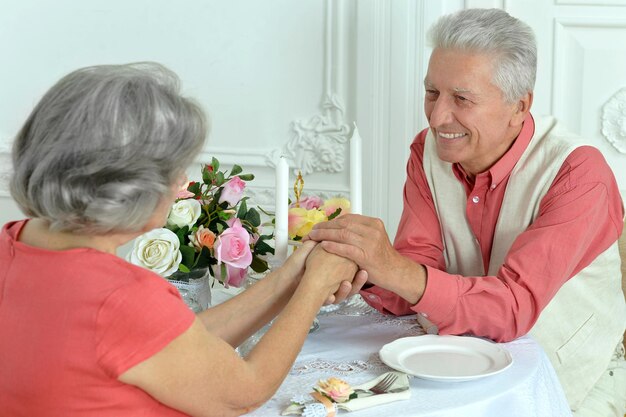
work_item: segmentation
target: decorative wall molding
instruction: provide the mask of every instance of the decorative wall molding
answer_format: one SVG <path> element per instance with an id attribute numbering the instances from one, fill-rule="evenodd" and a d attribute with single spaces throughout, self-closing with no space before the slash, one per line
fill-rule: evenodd
<path id="1" fill-rule="evenodd" d="M 321 114 L 312 116 L 308 121 L 298 119 L 291 122 L 292 137 L 282 149 L 274 149 L 266 154 L 266 166 L 274 167 L 277 160 L 281 155 L 286 157 L 295 170 L 301 170 L 303 175 L 324 171 L 332 173 L 342 172 L 345 168 L 346 143 L 351 129 L 344 119 L 345 112 L 341 95 L 341 81 L 345 67 L 343 61 L 343 52 L 345 41 L 345 27 L 344 10 L 346 2 L 340 1 L 326 0 L 325 27 L 325 41 L 324 78 L 325 90 L 321 104 Z"/>
<path id="2" fill-rule="evenodd" d="M 291 127 L 293 131 L 293 135 L 283 149 L 274 149 L 266 155 L 266 162 L 268 166 L 275 166 L 275 163 L 280 156 L 285 156 L 296 170 L 301 170 L 303 175 L 324 171 L 334 173 L 344 171 L 347 136 L 350 130 L 347 124 L 343 123 L 344 108 L 338 95 L 329 93 L 322 104 L 323 113 L 312 117 L 309 121 L 296 120 L 292 122 Z"/>
<path id="3" fill-rule="evenodd" d="M 210 163 L 213 156 L 216 158 L 224 165 L 232 165 L 237 164 L 241 166 L 247 171 L 252 171 L 252 168 L 262 168 L 267 167 L 266 156 L 262 149 L 230 148 L 224 148 L 208 147 L 201 152 L 196 159 L 196 162 L 203 163 Z"/>
<path id="4" fill-rule="evenodd" d="M 602 124 L 602 134 L 615 149 L 622 154 L 626 154 L 626 87 L 619 90 L 603 105 L 601 118 Z"/>

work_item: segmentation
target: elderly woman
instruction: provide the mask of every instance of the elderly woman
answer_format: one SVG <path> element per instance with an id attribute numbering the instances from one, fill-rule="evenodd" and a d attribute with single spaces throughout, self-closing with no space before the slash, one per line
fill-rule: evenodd
<path id="1" fill-rule="evenodd" d="M 204 115 L 198 106 L 179 94 L 176 76 L 158 64 L 85 67 L 64 77 L 42 98 L 18 134 L 13 149 L 14 174 L 11 183 L 12 195 L 29 219 L 5 224 L 0 237 L 0 406 L 3 416 L 222 416 L 239 415 L 256 408 L 271 397 L 284 378 L 301 347 L 316 313 L 327 298 L 345 298 L 356 271 L 355 264 L 307 243 L 279 269 L 242 294 L 225 303 L 196 316 L 186 307 L 174 287 L 152 272 L 130 264 L 115 255 L 116 248 L 148 230 L 162 225 L 185 176 L 183 172 L 203 146 L 206 133 Z M 245 360 L 233 348 L 278 314 L 274 324 Z"/>

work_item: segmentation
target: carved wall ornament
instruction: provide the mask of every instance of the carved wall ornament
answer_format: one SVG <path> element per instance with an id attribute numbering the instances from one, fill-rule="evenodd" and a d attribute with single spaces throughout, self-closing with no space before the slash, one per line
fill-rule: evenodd
<path id="1" fill-rule="evenodd" d="M 332 173 L 342 172 L 345 166 L 346 152 L 346 144 L 351 128 L 344 120 L 344 107 L 341 99 L 337 92 L 341 90 L 341 80 L 344 70 L 343 61 L 340 55 L 345 48 L 346 42 L 344 24 L 346 14 L 342 10 L 345 6 L 345 2 L 338 2 L 331 0 L 326 0 L 325 27 L 326 25 L 324 68 L 324 93 L 321 105 L 321 113 L 312 117 L 307 121 L 296 120 L 291 123 L 292 136 L 282 149 L 275 149 L 266 154 L 266 164 L 272 168 L 281 155 L 288 159 L 290 167 L 294 167 L 294 173 L 301 169 L 303 175 L 324 171 Z"/>
<path id="2" fill-rule="evenodd" d="M 626 154 L 626 88 L 622 88 L 607 101 L 602 108 L 602 134 L 613 146 L 620 153 Z"/>
<path id="3" fill-rule="evenodd" d="M 274 149 L 266 155 L 267 165 L 274 166 L 278 157 L 285 156 L 290 162 L 290 166 L 294 167 L 294 172 L 301 170 L 303 175 L 323 171 L 334 173 L 343 171 L 345 163 L 345 147 L 350 129 L 349 125 L 343 122 L 344 109 L 338 96 L 331 94 L 326 97 L 322 105 L 323 111 L 322 115 L 316 115 L 307 121 L 296 120 L 291 123 L 293 134 L 291 138 L 282 149 Z"/>

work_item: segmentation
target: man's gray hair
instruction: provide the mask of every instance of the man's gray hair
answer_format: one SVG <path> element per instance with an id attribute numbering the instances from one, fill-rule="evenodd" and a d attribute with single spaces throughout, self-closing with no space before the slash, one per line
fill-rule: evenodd
<path id="1" fill-rule="evenodd" d="M 207 123 L 203 112 L 198 104 L 180 95 L 178 78 L 173 72 L 156 63 L 136 63 L 123 65 L 107 65 L 82 68 L 62 78 L 40 100 L 15 138 L 12 154 L 13 172 L 10 186 L 12 196 L 26 215 L 48 220 L 53 230 L 94 234 L 141 231 L 162 199 L 202 148 L 207 134 Z"/>
<path id="2" fill-rule="evenodd" d="M 493 83 L 503 92 L 504 98 L 507 102 L 512 103 L 519 99 L 525 94 L 533 91 L 536 77 L 537 57 L 536 40 L 532 29 L 525 23 L 511 16 L 501 9 L 467 9 L 441 17 L 429 30 L 428 37 L 433 48 L 452 49 L 489 54 L 493 56 L 494 68 Z"/>

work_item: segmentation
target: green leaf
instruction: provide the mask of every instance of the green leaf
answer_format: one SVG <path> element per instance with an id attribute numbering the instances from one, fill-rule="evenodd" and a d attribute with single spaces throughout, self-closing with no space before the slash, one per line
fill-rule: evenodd
<path id="1" fill-rule="evenodd" d="M 252 226 L 257 227 L 261 224 L 261 219 L 259 213 L 253 208 L 251 208 L 247 213 L 245 216 L 245 220 L 249 222 Z"/>
<path id="2" fill-rule="evenodd" d="M 268 263 L 260 258 L 254 255 L 251 263 L 250 268 L 254 270 L 255 272 L 260 273 L 267 271 L 269 268 Z"/>
<path id="3" fill-rule="evenodd" d="M 331 220 L 335 218 L 340 214 L 342 210 L 341 208 L 337 208 L 335 212 L 333 212 L 329 217 L 328 215 L 328 220 Z"/>
<path id="4" fill-rule="evenodd" d="M 237 214 L 237 217 L 241 219 L 245 219 L 247 211 L 247 204 L 245 200 L 242 200 L 239 207 Z"/>
<path id="5" fill-rule="evenodd" d="M 218 187 L 222 186 L 225 182 L 224 173 L 220 171 L 216 173 L 215 178 L 216 178 L 216 182 L 215 182 Z"/>
<path id="6" fill-rule="evenodd" d="M 240 177 L 239 178 L 244 181 L 251 181 L 256 177 L 252 174 L 243 174 L 238 176 Z"/>
<path id="7" fill-rule="evenodd" d="M 201 268 L 208 267 L 210 264 L 210 260 L 206 257 L 201 255 L 197 257 L 194 266 L 194 268 Z"/>
<path id="8" fill-rule="evenodd" d="M 218 221 L 216 221 L 215 224 L 216 231 L 213 232 L 217 234 L 217 235 L 221 234 L 228 226 L 226 223 L 220 220 Z"/>
<path id="9" fill-rule="evenodd" d="M 243 171 L 240 165 L 234 164 L 236 165 L 233 165 L 230 175 L 233 176 L 234 176 L 242 172 Z"/>
<path id="10" fill-rule="evenodd" d="M 189 229 L 188 226 L 183 226 L 185 227 L 180 228 L 177 230 L 175 232 L 179 240 L 181 249 L 185 245 L 185 241 L 189 233 Z"/>
<path id="11" fill-rule="evenodd" d="M 257 205 L 257 209 L 261 211 L 264 214 L 269 217 L 271 217 L 275 216 L 275 213 L 266 211 L 262 207 L 258 206 Z"/>
<path id="12" fill-rule="evenodd" d="M 200 254 L 197 256 L 193 268 L 202 268 L 207 267 L 211 265 L 216 264 L 216 260 L 212 257 L 210 249 L 206 247 L 202 247 Z M 211 268 L 211 274 L 213 271 Z"/>
<path id="13" fill-rule="evenodd" d="M 265 235 L 260 235 L 258 240 L 261 241 L 270 240 L 274 238 L 274 234 L 272 233 Z"/>
<path id="14" fill-rule="evenodd" d="M 188 191 L 194 193 L 194 195 L 199 195 L 201 191 L 200 188 L 200 184 L 199 182 L 195 182 L 195 183 L 191 185 L 188 187 Z"/>
<path id="15" fill-rule="evenodd" d="M 191 270 L 184 265 L 185 264 L 181 264 L 183 263 L 179 264 L 178 270 L 185 273 L 189 273 L 190 271 Z"/>
<path id="16" fill-rule="evenodd" d="M 227 265 L 224 263 L 223 262 L 220 266 L 221 278 L 223 278 L 219 281 L 226 286 L 224 287 L 228 287 L 227 284 L 228 277 L 227 272 Z"/>
<path id="17" fill-rule="evenodd" d="M 182 259 L 181 263 L 188 267 L 188 268 L 192 268 L 194 266 L 195 250 L 195 249 L 189 246 L 185 245 L 181 245 L 180 247 L 180 251 L 182 255 Z"/>
<path id="18" fill-rule="evenodd" d="M 219 168 L 220 164 L 218 160 L 214 157 L 212 157 L 212 160 L 211 165 L 213 168 L 214 172 L 217 172 Z"/>
<path id="19" fill-rule="evenodd" d="M 259 239 L 255 245 L 255 253 L 259 255 L 264 255 L 270 253 L 270 254 L 274 254 L 274 248 L 273 248 L 268 244 L 264 241 L 260 240 Z"/>

